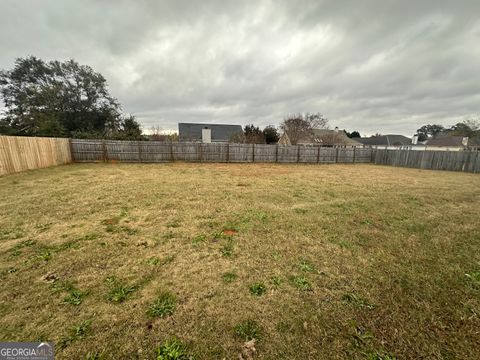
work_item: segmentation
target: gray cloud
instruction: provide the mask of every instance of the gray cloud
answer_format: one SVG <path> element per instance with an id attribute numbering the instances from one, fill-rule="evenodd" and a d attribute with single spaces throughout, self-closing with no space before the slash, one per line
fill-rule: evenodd
<path id="1" fill-rule="evenodd" d="M 420 125 L 427 123 L 451 124 L 479 111 L 480 85 L 478 78 L 480 71 L 480 4 L 477 0 L 449 1 L 429 0 L 415 1 L 374 0 L 362 1 L 187 1 L 87 1 L 3 0 L 0 4 L 0 68 L 11 68 L 15 58 L 33 55 L 46 59 L 75 59 L 81 63 L 90 65 L 106 77 L 112 94 L 120 100 L 125 112 L 135 113 L 145 129 L 157 124 L 165 129 L 176 129 L 178 121 L 194 121 L 266 125 L 277 124 L 289 113 L 308 111 L 325 113 L 332 125 L 369 134 L 395 132 L 411 135 Z"/>

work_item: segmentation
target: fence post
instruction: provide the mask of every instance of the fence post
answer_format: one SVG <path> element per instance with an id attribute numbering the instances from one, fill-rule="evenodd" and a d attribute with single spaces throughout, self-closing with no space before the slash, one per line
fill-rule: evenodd
<path id="1" fill-rule="evenodd" d="M 102 140 L 102 152 L 103 162 L 107 162 L 108 160 L 108 156 L 107 149 L 106 145 L 105 140 Z"/>
<path id="2" fill-rule="evenodd" d="M 203 160 L 203 150 L 202 143 L 197 143 L 198 146 L 196 147 L 197 149 L 197 153 L 199 161 L 202 162 Z"/>
<path id="3" fill-rule="evenodd" d="M 72 140 L 72 138 L 67 139 L 69 140 L 70 157 L 72 162 L 75 162 L 74 155 Z"/>
<path id="4" fill-rule="evenodd" d="M 353 149 L 353 161 L 351 162 L 355 163 L 356 157 L 356 146 L 354 146 Z"/>
<path id="5" fill-rule="evenodd" d="M 170 141 L 170 149 L 171 161 L 174 162 L 174 158 L 173 147 L 173 141 Z"/>
<path id="6" fill-rule="evenodd" d="M 299 163 L 300 157 L 300 145 L 297 145 L 297 163 Z"/>
<path id="7" fill-rule="evenodd" d="M 227 147 L 226 160 L 227 164 L 229 161 L 229 142 L 227 142 Z"/>
<path id="8" fill-rule="evenodd" d="M 255 161 L 255 145 L 256 144 L 252 143 L 252 163 L 256 162 Z"/>
<path id="9" fill-rule="evenodd" d="M 336 155 L 335 162 L 338 163 L 339 151 L 338 145 L 336 148 Z"/>
<path id="10" fill-rule="evenodd" d="M 317 163 L 319 163 L 320 157 L 320 152 L 321 146 L 318 146 L 317 159 Z"/>
<path id="11" fill-rule="evenodd" d="M 139 157 L 139 162 L 142 162 L 142 154 L 141 147 L 141 143 L 142 142 L 138 141 L 137 142 Z"/>
<path id="12" fill-rule="evenodd" d="M 276 153 L 275 162 L 278 163 L 278 150 L 279 146 L 277 142 L 276 147 Z"/>

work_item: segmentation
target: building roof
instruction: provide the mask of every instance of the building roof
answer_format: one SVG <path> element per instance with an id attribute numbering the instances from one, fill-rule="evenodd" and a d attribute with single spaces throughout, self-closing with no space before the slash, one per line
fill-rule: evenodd
<path id="1" fill-rule="evenodd" d="M 426 143 L 427 146 L 442 146 L 449 147 L 447 146 L 454 147 L 464 147 L 468 145 L 469 141 L 468 137 L 458 136 L 452 136 L 445 135 L 441 136 L 437 136 L 433 138 L 428 140 Z"/>
<path id="2" fill-rule="evenodd" d="M 338 145 L 357 146 L 361 146 L 361 143 L 355 139 L 348 137 L 344 131 L 340 130 L 317 129 L 313 129 L 314 141 L 322 144 L 329 145 Z"/>
<path id="3" fill-rule="evenodd" d="M 243 133 L 242 127 L 240 125 L 218 124 L 192 123 L 178 123 L 179 131 L 179 137 L 181 141 L 200 141 L 202 138 L 202 129 L 207 128 L 211 129 L 211 140 L 218 142 L 228 142 L 232 136 L 239 133 Z"/>
<path id="4" fill-rule="evenodd" d="M 365 145 L 378 146 L 396 146 L 411 145 L 411 139 L 402 135 L 391 134 L 387 135 L 374 136 L 370 137 L 357 138 L 358 141 Z"/>
<path id="5" fill-rule="evenodd" d="M 344 146 L 361 146 L 362 144 L 354 139 L 349 138 L 344 131 L 331 130 L 325 129 L 312 129 L 312 132 L 302 136 L 298 139 L 297 144 L 302 145 L 313 145 Z M 291 145 L 289 134 L 284 132 L 279 140 L 279 144 L 287 145 Z"/>

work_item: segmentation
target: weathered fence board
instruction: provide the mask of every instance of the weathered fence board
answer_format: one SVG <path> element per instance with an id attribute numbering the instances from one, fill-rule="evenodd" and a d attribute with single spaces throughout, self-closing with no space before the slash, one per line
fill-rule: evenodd
<path id="1" fill-rule="evenodd" d="M 371 162 L 372 154 L 372 149 L 337 148 L 325 147 L 289 146 L 257 144 L 212 143 L 208 144 L 189 142 L 168 143 L 164 142 L 88 140 L 72 139 L 73 158 L 78 161 L 154 162 L 182 161 L 195 162 L 238 162 L 273 163 L 348 163 Z"/>
<path id="2" fill-rule="evenodd" d="M 0 136 L 0 175 L 14 173 L 32 169 L 42 168 L 50 166 L 64 164 L 72 162 L 69 139 L 61 138 L 16 137 L 12 136 Z"/>
<path id="3" fill-rule="evenodd" d="M 157 142 L 88 140 L 72 139 L 73 158 L 77 161 L 161 162 L 177 161 L 200 162 L 210 162 L 301 163 L 370 163 L 418 168 L 473 172 L 480 172 L 480 157 L 479 152 L 462 151 L 458 152 L 440 151 L 390 150 L 355 147 L 338 148 L 328 147 L 289 146 L 258 144 L 203 143 L 183 142 L 173 143 Z"/>
<path id="4" fill-rule="evenodd" d="M 463 171 L 476 173 L 480 172 L 480 152 L 476 151 L 426 151 L 404 150 L 394 150 L 376 149 L 374 155 L 374 163 L 376 164 L 397 166 L 437 170 Z"/>

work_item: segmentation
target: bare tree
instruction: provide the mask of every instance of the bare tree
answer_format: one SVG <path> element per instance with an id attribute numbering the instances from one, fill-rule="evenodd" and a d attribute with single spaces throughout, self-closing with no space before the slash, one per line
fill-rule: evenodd
<path id="1" fill-rule="evenodd" d="M 299 114 L 294 114 L 284 119 L 280 126 L 281 130 L 288 135 L 289 138 L 292 145 L 296 145 L 300 139 L 304 137 L 313 136 L 313 129 L 328 129 L 328 119 L 324 117 L 321 113 L 308 113 L 304 114 L 298 113 Z"/>

